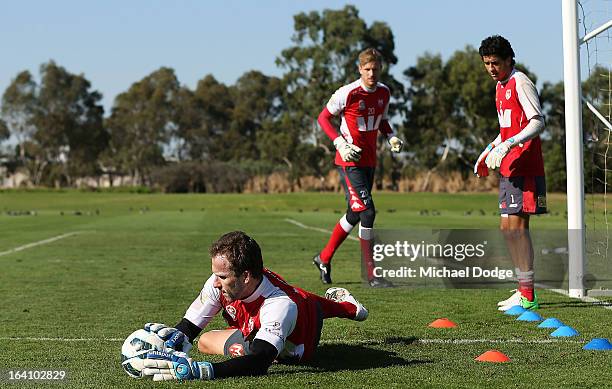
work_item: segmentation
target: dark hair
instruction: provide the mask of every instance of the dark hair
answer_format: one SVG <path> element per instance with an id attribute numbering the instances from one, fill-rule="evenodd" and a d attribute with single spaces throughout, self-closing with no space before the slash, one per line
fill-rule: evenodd
<path id="1" fill-rule="evenodd" d="M 503 37 L 498 35 L 494 35 L 486 38 L 482 41 L 479 50 L 480 57 L 495 55 L 502 59 L 512 58 L 512 65 L 514 66 L 515 62 L 514 60 L 515 54 L 513 50 L 509 41 Z"/>
<path id="2" fill-rule="evenodd" d="M 249 271 L 254 278 L 261 278 L 263 273 L 263 263 L 261 250 L 256 241 L 241 231 L 234 231 L 225 234 L 212 244 L 209 251 L 211 258 L 220 255 L 224 255 L 230 264 L 230 268 L 236 276 L 240 276 L 245 271 Z"/>

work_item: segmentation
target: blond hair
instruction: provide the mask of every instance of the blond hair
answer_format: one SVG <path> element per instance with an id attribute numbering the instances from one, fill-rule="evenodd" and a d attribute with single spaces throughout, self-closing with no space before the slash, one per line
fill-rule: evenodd
<path id="1" fill-rule="evenodd" d="M 373 48 L 367 48 L 360 53 L 358 57 L 359 63 L 360 66 L 364 66 L 369 63 L 372 62 L 376 62 L 381 65 L 382 65 L 382 57 L 381 53 L 377 50 Z"/>

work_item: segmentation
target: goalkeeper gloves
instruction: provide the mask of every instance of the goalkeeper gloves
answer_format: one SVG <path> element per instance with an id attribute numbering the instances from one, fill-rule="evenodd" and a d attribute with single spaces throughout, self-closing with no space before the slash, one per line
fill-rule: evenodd
<path id="1" fill-rule="evenodd" d="M 214 377 L 214 371 L 211 363 L 207 362 L 197 362 L 188 357 L 186 353 L 180 352 L 169 353 L 165 352 L 154 351 L 146 354 L 146 358 L 142 362 L 143 367 L 142 372 L 142 377 L 152 377 L 153 381 L 184 380 L 212 380 Z"/>
<path id="2" fill-rule="evenodd" d="M 388 143 L 390 144 L 392 152 L 397 153 L 401 152 L 404 142 L 396 136 L 392 136 L 388 138 Z"/>
<path id="3" fill-rule="evenodd" d="M 486 159 L 486 163 L 487 167 L 491 169 L 495 169 L 501 166 L 501 163 L 503 159 L 514 145 L 514 138 L 510 138 L 505 141 L 501 143 L 497 146 L 487 155 Z"/>
<path id="4" fill-rule="evenodd" d="M 164 346 L 168 352 L 181 351 L 187 354 L 192 347 L 192 345 L 185 334 L 176 328 L 168 327 L 161 323 L 146 323 L 144 327 L 145 330 L 155 333 L 164 341 Z"/>
<path id="5" fill-rule="evenodd" d="M 488 174 L 488 169 L 485 162 L 487 156 L 493 148 L 495 144 L 491 143 L 485 149 L 480 155 L 477 160 L 474 166 L 474 174 L 478 177 L 487 177 L 489 173 Z"/>
<path id="6" fill-rule="evenodd" d="M 339 153 L 341 157 L 344 162 L 356 162 L 360 160 L 362 150 L 359 147 L 349 143 L 341 136 L 338 136 L 333 142 L 335 147 Z"/>

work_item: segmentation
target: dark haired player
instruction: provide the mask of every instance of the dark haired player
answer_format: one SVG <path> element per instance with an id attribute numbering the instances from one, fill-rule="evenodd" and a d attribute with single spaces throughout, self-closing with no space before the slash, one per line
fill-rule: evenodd
<path id="1" fill-rule="evenodd" d="M 474 165 L 474 173 L 480 177 L 488 175 L 488 169 L 498 169 L 501 175 L 499 187 L 499 206 L 501 217 L 500 228 L 503 232 L 515 267 L 519 285 L 517 291 L 509 298 L 498 303 L 499 309 L 504 311 L 515 305 L 519 305 L 527 309 L 537 309 L 539 305 L 534 290 L 534 253 L 529 231 L 529 215 L 546 213 L 546 194 L 544 166 L 539 135 L 543 130 L 545 125 L 536 88 L 531 80 L 523 73 L 515 69 L 514 52 L 509 42 L 501 36 L 491 36 L 482 41 L 479 52 L 486 70 L 497 83 L 495 101 L 501 133 L 485 148 Z"/>

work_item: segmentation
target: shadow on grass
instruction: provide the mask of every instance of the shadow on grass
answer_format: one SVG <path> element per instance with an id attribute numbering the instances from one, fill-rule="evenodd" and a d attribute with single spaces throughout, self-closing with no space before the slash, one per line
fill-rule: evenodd
<path id="1" fill-rule="evenodd" d="M 361 285 L 366 286 L 368 285 L 364 282 L 360 281 L 348 281 L 344 282 L 339 282 L 336 284 L 345 286 L 348 285 Z"/>
<path id="2" fill-rule="evenodd" d="M 551 302 L 542 302 L 539 304 L 541 308 L 593 308 L 608 307 L 612 306 L 612 302 L 607 301 L 595 302 L 587 302 L 571 300 L 563 300 L 565 301 Z"/>
<path id="3" fill-rule="evenodd" d="M 323 344 L 318 346 L 312 360 L 302 365 L 303 369 L 299 370 L 306 372 L 326 372 L 347 371 L 364 370 L 396 366 L 406 366 L 430 363 L 433 363 L 433 360 L 404 359 L 392 351 L 379 349 L 385 345 L 398 344 L 410 345 L 418 339 L 411 337 L 408 338 L 388 338 L 384 340 L 376 342 L 371 342 L 361 345 L 335 344 Z M 371 345 L 378 345 L 378 348 L 368 347 Z"/>

